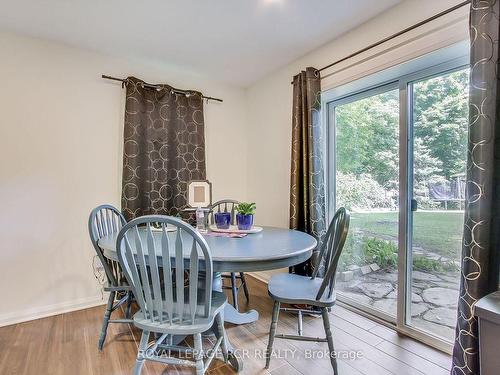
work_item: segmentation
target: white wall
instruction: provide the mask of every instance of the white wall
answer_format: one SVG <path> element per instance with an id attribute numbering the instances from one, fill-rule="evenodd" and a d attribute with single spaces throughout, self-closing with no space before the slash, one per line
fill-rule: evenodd
<path id="1" fill-rule="evenodd" d="M 0 33 L 0 195 L 2 199 L 0 214 L 0 325 L 101 303 L 99 288 L 92 275 L 91 264 L 93 253 L 88 237 L 86 226 L 89 211 L 99 203 L 108 202 L 119 206 L 120 196 L 121 157 L 123 118 L 123 91 L 118 84 L 102 80 L 100 74 L 123 77 L 131 74 L 150 82 L 166 82 L 178 87 L 198 89 L 211 96 L 224 98 L 224 104 L 210 103 L 205 108 L 208 177 L 214 184 L 214 199 L 230 197 L 255 201 L 258 205 L 256 222 L 261 225 L 288 226 L 291 120 L 292 76 L 307 66 L 320 67 L 455 4 L 457 0 L 409 0 L 369 22 L 259 81 L 246 90 L 226 86 L 177 68 L 106 56 L 40 40 Z"/>
<path id="2" fill-rule="evenodd" d="M 256 221 L 260 224 L 287 227 L 289 219 L 289 196 L 292 90 L 291 80 L 294 75 L 308 66 L 320 68 L 336 60 L 433 15 L 458 3 L 458 0 L 408 0 L 395 7 L 326 45 L 284 67 L 249 87 L 247 95 L 248 127 L 248 184 L 248 199 L 257 202 Z M 418 53 L 426 49 L 430 44 L 439 47 L 434 41 L 435 35 L 425 37 L 423 46 L 421 40 L 417 40 L 408 45 L 407 51 L 398 50 L 389 57 L 385 55 L 371 58 L 362 66 L 355 66 L 334 77 L 322 80 L 323 88 L 344 82 L 346 78 L 352 79 L 374 71 L 398 60 L 393 55 L 404 58 L 410 58 L 412 54 Z M 455 29 L 445 26 L 458 18 L 462 19 L 458 38 L 466 36 L 467 30 L 465 14 L 467 7 L 462 10 L 436 22 L 425 30 L 432 30 L 436 23 L 446 29 L 445 36 L 439 37 L 441 45 L 456 38 Z M 412 33 L 402 38 L 410 41 Z M 346 67 L 350 62 L 334 68 Z M 422 30 L 412 35 L 421 35 Z M 377 50 L 369 51 L 373 55 Z M 332 72 L 330 69 L 323 76 Z M 398 45 L 393 41 L 392 46 Z M 369 66 L 375 62 L 376 66 Z"/>
<path id="3" fill-rule="evenodd" d="M 180 88 L 192 88 L 225 100 L 222 104 L 211 102 L 205 108 L 207 163 L 208 178 L 213 182 L 214 199 L 225 197 L 246 198 L 246 151 L 245 94 L 242 89 L 229 87 L 172 67 L 154 65 L 105 56 L 45 41 L 0 33 L 0 156 L 0 196 L 2 201 L 0 216 L 0 325 L 100 303 L 100 291 L 92 273 L 91 262 L 94 253 L 87 234 L 87 216 L 94 206 L 106 202 L 119 206 L 120 198 L 124 90 L 116 83 L 101 79 L 101 73 L 121 77 L 133 75 L 150 82 L 166 82 Z"/>

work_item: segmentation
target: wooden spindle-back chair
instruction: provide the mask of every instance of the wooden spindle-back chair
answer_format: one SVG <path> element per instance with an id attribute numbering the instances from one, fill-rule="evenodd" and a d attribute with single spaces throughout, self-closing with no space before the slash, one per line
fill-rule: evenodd
<path id="1" fill-rule="evenodd" d="M 348 234 L 350 217 L 348 211 L 344 208 L 339 208 L 335 214 L 324 237 L 313 273 L 311 277 L 292 274 L 281 274 L 272 276 L 268 284 L 268 292 L 274 303 L 268 346 L 266 354 L 266 369 L 269 366 L 273 344 L 275 338 L 320 342 L 328 342 L 331 362 L 335 375 L 338 375 L 337 363 L 335 355 L 332 335 L 330 327 L 328 310 L 337 302 L 334 288 L 338 262 Z M 298 328 L 298 335 L 276 335 L 276 331 L 281 303 L 296 305 L 308 305 L 316 308 L 318 310 L 307 310 L 296 308 L 285 308 L 281 310 L 297 313 L 299 321 Z M 309 314 L 316 312 L 322 316 L 326 338 L 308 337 L 302 335 L 302 316 L 305 312 Z M 323 277 L 318 276 L 320 269 L 325 271 Z"/>
<path id="2" fill-rule="evenodd" d="M 118 232 L 126 222 L 124 217 L 119 210 L 110 205 L 104 204 L 93 209 L 90 214 L 88 222 L 89 235 L 93 246 L 105 272 L 107 281 L 103 288 L 109 295 L 99 339 L 98 344 L 98 349 L 102 350 L 106 337 L 109 323 L 133 323 L 130 316 L 133 299 L 132 288 L 128 284 L 119 263 L 111 260 L 105 257 L 101 248 L 99 247 L 98 242 L 101 238 Z M 111 314 L 126 302 L 125 319 L 111 319 Z"/>
<path id="3" fill-rule="evenodd" d="M 204 374 L 219 347 L 221 347 L 226 360 L 227 358 L 222 312 L 227 300 L 223 293 L 212 290 L 213 266 L 210 250 L 206 241 L 194 228 L 177 218 L 157 215 L 149 215 L 132 220 L 122 228 L 118 235 L 116 245 L 118 256 L 126 277 L 133 289 L 140 311 L 134 315 L 134 324 L 143 331 L 134 373 L 140 374 L 144 361 L 149 360 L 170 364 L 187 365 L 196 367 L 196 375 Z M 194 335 L 194 362 L 155 354 L 156 349 L 175 349 L 171 342 L 172 335 Z M 218 339 L 206 362 L 202 360 L 201 333 L 210 329 L 215 323 Z M 152 344 L 148 346 L 150 333 L 156 333 L 161 336 Z M 177 229 L 171 232 L 167 229 L 169 226 Z M 187 270 L 189 275 L 184 277 Z"/>

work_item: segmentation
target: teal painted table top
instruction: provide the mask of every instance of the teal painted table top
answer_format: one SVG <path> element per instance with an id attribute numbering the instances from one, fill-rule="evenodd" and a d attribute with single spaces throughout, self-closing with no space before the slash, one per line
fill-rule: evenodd
<path id="1" fill-rule="evenodd" d="M 308 234 L 294 230 L 270 227 L 264 227 L 263 231 L 255 234 L 250 234 L 242 238 L 217 237 L 208 235 L 204 236 L 210 248 L 213 261 L 214 271 L 221 272 L 247 272 L 277 269 L 301 263 L 309 258 L 317 244 L 316 240 Z M 104 251 L 106 257 L 117 260 L 116 245 L 116 233 L 100 240 L 99 245 Z M 160 241 L 161 232 L 154 232 L 155 240 Z M 171 240 L 176 236 L 175 232 L 170 232 Z"/>

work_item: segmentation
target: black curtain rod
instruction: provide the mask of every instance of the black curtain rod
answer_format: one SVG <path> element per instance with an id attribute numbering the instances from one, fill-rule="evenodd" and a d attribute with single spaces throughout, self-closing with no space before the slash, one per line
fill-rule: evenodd
<path id="1" fill-rule="evenodd" d="M 318 70 L 320 72 L 349 59 L 369 50 L 382 44 L 404 34 L 428 23 L 471 3 L 471 0 L 467 0 L 460 3 L 452 7 L 434 15 L 426 19 L 415 24 L 400 31 L 385 38 L 342 58 L 331 63 L 323 67 Z"/>
<path id="2" fill-rule="evenodd" d="M 127 83 L 127 79 L 123 79 L 105 75 L 102 75 L 102 78 L 121 82 L 122 86 Z M 185 95 L 190 93 L 193 91 L 177 89 L 172 87 L 171 90 L 176 93 Z M 154 89 L 160 89 L 164 86 L 160 85 L 155 85 L 147 83 L 144 83 L 144 87 L 146 87 Z M 223 100 L 218 98 L 211 97 L 202 95 L 203 99 L 215 101 L 219 102 L 223 102 Z"/>

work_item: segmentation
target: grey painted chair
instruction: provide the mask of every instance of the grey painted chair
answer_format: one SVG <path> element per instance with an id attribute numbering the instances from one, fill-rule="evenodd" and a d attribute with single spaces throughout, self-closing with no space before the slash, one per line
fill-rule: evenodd
<path id="1" fill-rule="evenodd" d="M 112 261 L 105 257 L 102 250 L 98 245 L 99 239 L 103 237 L 119 231 L 126 222 L 122 214 L 114 207 L 110 205 L 100 205 L 91 211 L 88 223 L 90 238 L 98 257 L 102 264 L 107 278 L 107 282 L 104 286 L 104 291 L 109 292 L 108 300 L 98 343 L 98 349 L 102 350 L 106 338 L 107 330 L 109 323 L 132 323 L 131 314 L 131 305 L 133 301 L 132 289 L 127 282 L 125 277 L 118 262 Z M 111 314 L 117 309 L 126 303 L 125 319 L 111 319 Z"/>
<path id="2" fill-rule="evenodd" d="M 246 300 L 249 301 L 249 294 L 247 285 L 244 273 L 240 271 L 238 275 L 237 275 L 233 272 L 229 274 L 222 274 L 222 278 L 229 278 L 231 281 L 231 287 L 223 286 L 224 289 L 231 289 L 232 293 L 233 305 L 238 311 L 238 293 L 240 288 L 243 288 Z M 229 212 L 231 215 L 231 225 L 236 225 L 236 207 L 239 203 L 238 201 L 230 199 L 224 199 L 226 200 L 221 200 L 214 203 L 210 206 L 209 217 L 208 217 L 211 225 L 215 224 L 214 214 L 218 212 Z M 238 287 L 238 280 L 240 281 L 240 285 Z"/>
<path id="3" fill-rule="evenodd" d="M 121 229 L 117 238 L 118 257 L 128 281 L 132 287 L 141 310 L 133 316 L 135 326 L 143 331 L 133 375 L 139 375 L 146 359 L 167 364 L 194 366 L 197 374 L 201 375 L 205 373 L 220 346 L 224 357 L 227 362 L 227 351 L 222 313 L 227 299 L 222 292 L 212 291 L 212 259 L 208 245 L 203 237 L 191 226 L 179 219 L 167 216 L 151 215 L 133 219 Z M 206 361 L 203 360 L 202 338 L 201 334 L 215 326 L 217 340 Z M 173 335 L 194 335 L 194 350 L 172 345 Z M 171 350 L 190 352 L 194 355 L 195 361 L 166 356 Z M 152 223 L 161 228 L 161 233 L 153 236 Z M 167 233 L 167 223 L 177 228 L 176 233 Z M 148 345 L 150 333 L 160 336 Z M 185 278 L 185 271 L 189 271 L 189 276 Z"/>
<path id="4" fill-rule="evenodd" d="M 302 276 L 294 274 L 281 274 L 273 276 L 270 280 L 268 286 L 268 292 L 274 303 L 268 345 L 266 355 L 266 368 L 269 367 L 273 344 L 275 338 L 317 342 L 328 342 L 329 353 L 334 353 L 333 339 L 330 327 L 328 310 L 336 303 L 336 296 L 334 288 L 337 266 L 348 232 L 350 215 L 345 208 L 340 208 L 335 214 L 330 224 L 321 247 L 320 253 L 312 277 Z M 322 315 L 326 338 L 302 336 L 302 316 L 304 312 L 310 313 L 316 311 L 289 308 L 280 310 L 298 313 L 298 335 L 276 335 L 276 331 L 281 303 L 296 305 L 301 304 L 317 307 L 317 313 Z M 338 375 L 336 356 L 330 355 L 331 362 L 335 375 Z M 326 273 L 323 279 L 317 276 L 321 265 Z"/>

